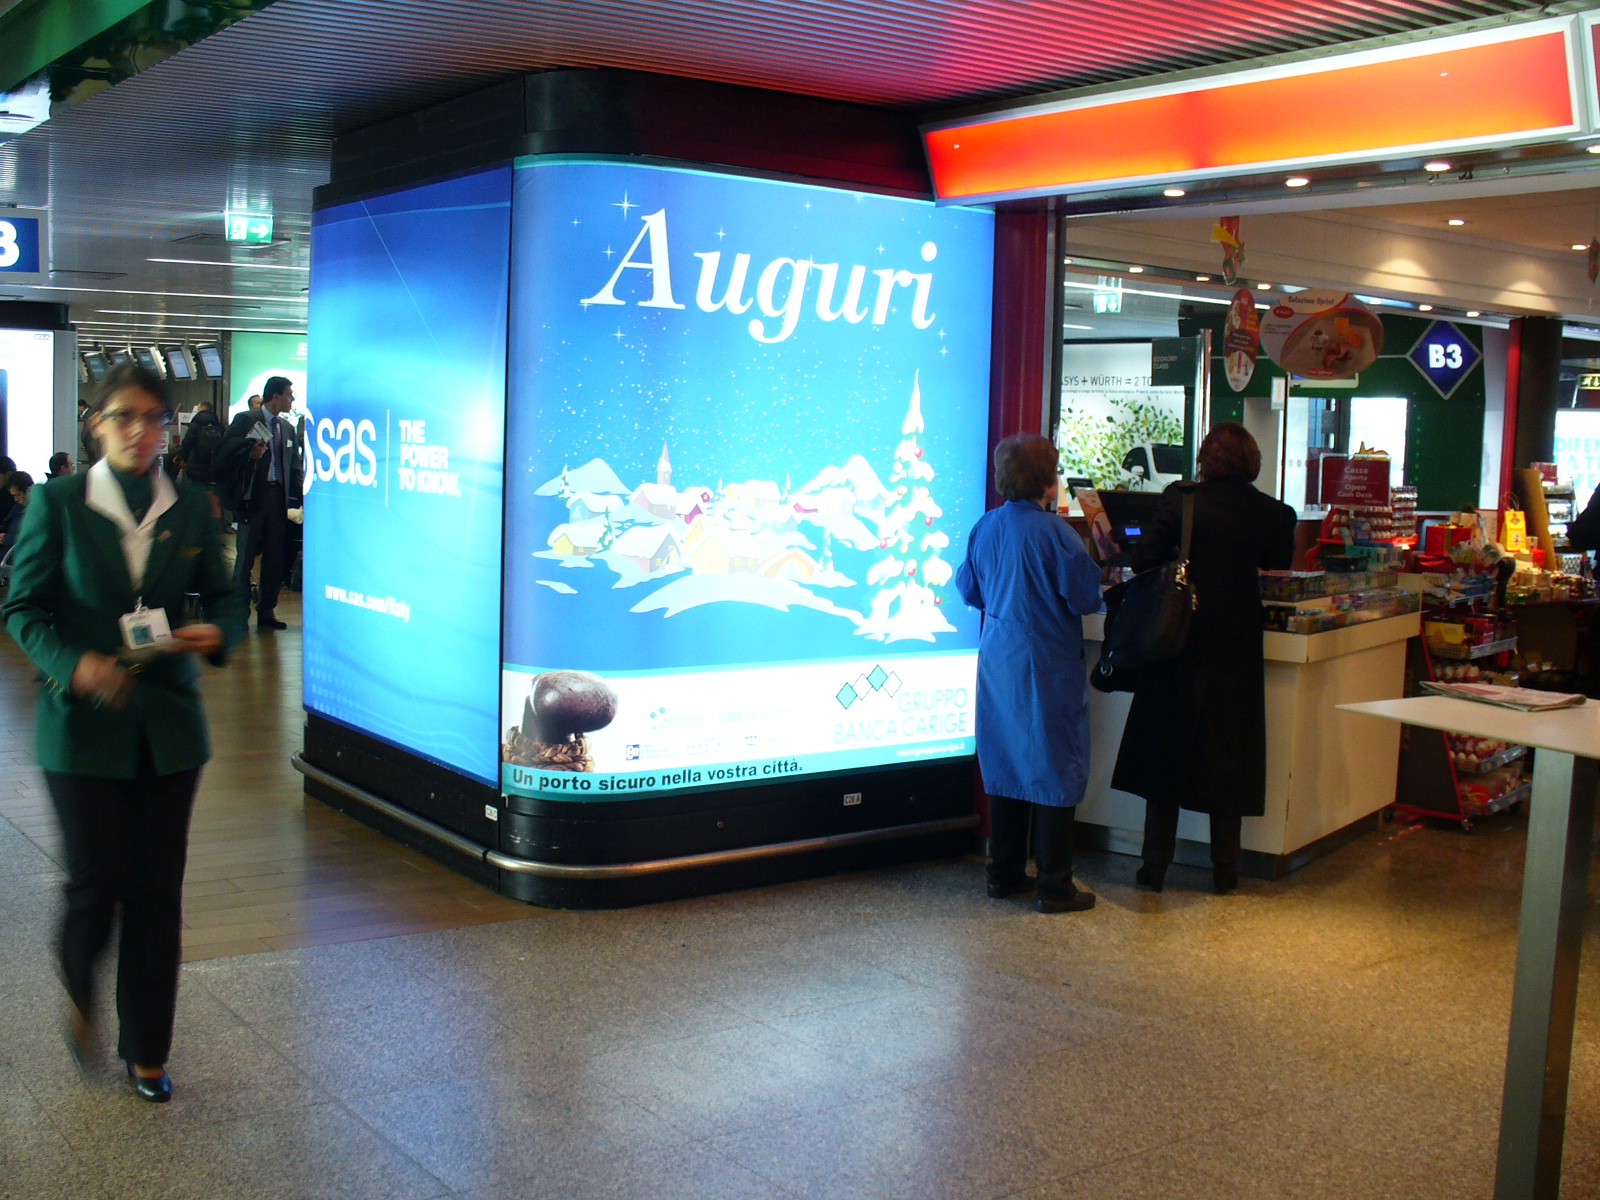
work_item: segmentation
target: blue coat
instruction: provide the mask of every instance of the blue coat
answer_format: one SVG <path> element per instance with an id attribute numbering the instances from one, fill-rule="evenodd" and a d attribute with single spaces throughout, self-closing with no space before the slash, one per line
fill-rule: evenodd
<path id="1" fill-rule="evenodd" d="M 1089 717 L 1081 615 L 1100 610 L 1100 571 L 1069 524 L 1033 501 L 1011 501 L 983 515 L 969 536 L 967 558 L 956 574 L 956 585 L 967 604 L 984 612 L 978 666 L 976 736 L 980 767 L 987 793 L 1054 807 L 1075 806 L 1084 798 L 1089 764 Z"/>

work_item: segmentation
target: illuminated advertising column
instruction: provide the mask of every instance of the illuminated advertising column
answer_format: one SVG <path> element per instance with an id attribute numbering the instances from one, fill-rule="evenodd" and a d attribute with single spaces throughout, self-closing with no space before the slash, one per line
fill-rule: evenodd
<path id="1" fill-rule="evenodd" d="M 531 158 L 514 169 L 499 784 L 507 796 L 594 803 L 753 784 L 972 755 L 978 620 L 950 585 L 984 501 L 993 233 L 990 213 L 839 189 L 669 167 Z"/>
<path id="2" fill-rule="evenodd" d="M 306 425 L 308 450 L 304 563 L 305 631 L 304 700 L 306 709 L 486 784 L 496 779 L 505 356 L 511 171 L 503 167 L 322 210 L 315 215 L 308 369 L 315 386 Z"/>

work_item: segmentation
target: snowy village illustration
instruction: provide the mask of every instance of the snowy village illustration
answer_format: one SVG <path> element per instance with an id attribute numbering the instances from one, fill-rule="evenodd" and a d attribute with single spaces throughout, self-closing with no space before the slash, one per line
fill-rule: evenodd
<path id="1" fill-rule="evenodd" d="M 564 471 L 538 488 L 535 495 L 558 497 L 567 507 L 567 520 L 551 529 L 536 556 L 564 568 L 608 567 L 618 576 L 613 588 L 652 586 L 630 611 L 668 616 L 711 602 L 740 602 L 782 611 L 802 606 L 852 621 L 857 635 L 881 642 L 933 640 L 956 629 L 942 611 L 953 568 L 945 556 L 952 539 L 938 526 L 944 511 L 933 497 L 935 467 L 924 458 L 920 373 L 913 381 L 908 408 L 886 482 L 861 454 L 851 455 L 842 466 L 828 465 L 798 488 L 789 480 L 702 481 L 674 479 L 670 443 L 663 444 L 654 480 L 628 487 L 601 458 Z M 835 565 L 835 551 L 846 548 L 869 555 L 862 578 L 854 578 Z M 564 580 L 540 578 L 535 582 L 565 595 L 578 591 Z"/>

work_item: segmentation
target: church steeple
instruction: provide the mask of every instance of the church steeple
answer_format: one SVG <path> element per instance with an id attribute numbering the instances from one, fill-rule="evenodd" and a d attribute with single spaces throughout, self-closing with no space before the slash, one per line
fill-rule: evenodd
<path id="1" fill-rule="evenodd" d="M 662 453 L 657 466 L 657 484 L 662 485 L 671 485 L 671 465 L 668 453 L 668 446 L 664 441 Z"/>

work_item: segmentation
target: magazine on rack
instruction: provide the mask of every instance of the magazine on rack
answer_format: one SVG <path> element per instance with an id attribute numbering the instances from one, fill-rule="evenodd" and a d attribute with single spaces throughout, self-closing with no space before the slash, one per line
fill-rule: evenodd
<path id="1" fill-rule="evenodd" d="M 1549 711 L 1583 705 L 1587 698 L 1580 694 L 1547 692 L 1524 688 L 1475 683 L 1441 683 L 1426 681 L 1419 684 L 1425 692 L 1528 712 Z"/>

